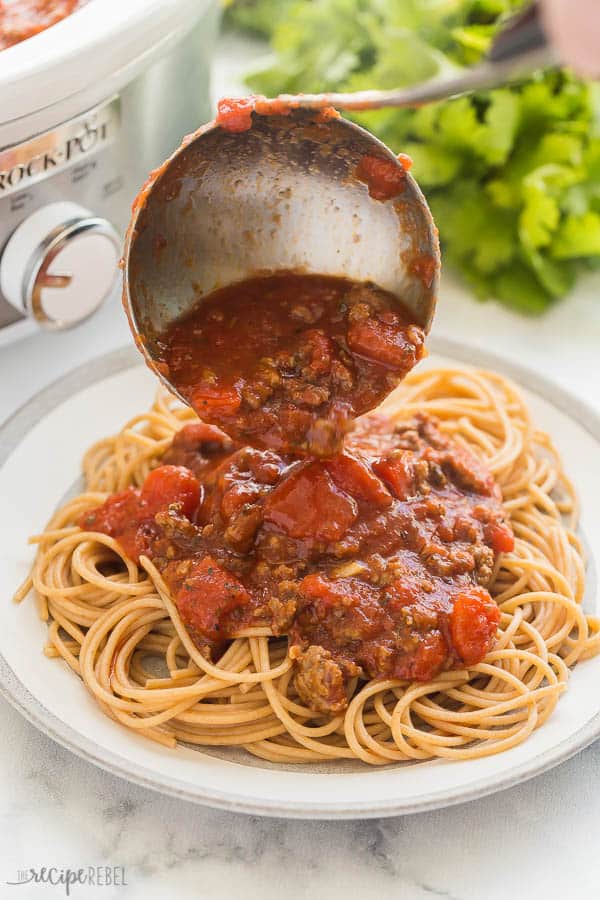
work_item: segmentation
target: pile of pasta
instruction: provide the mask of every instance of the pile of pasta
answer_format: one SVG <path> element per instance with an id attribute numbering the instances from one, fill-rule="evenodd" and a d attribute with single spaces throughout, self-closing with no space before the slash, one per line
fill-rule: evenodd
<path id="1" fill-rule="evenodd" d="M 96 443 L 83 458 L 85 491 L 64 505 L 33 541 L 38 552 L 30 575 L 15 597 L 20 601 L 33 590 L 41 617 L 48 622 L 47 656 L 61 658 L 78 675 L 105 713 L 122 725 L 165 745 L 236 746 L 273 763 L 311 763 L 352 758 L 374 765 L 435 758 L 466 759 L 497 753 L 521 743 L 548 719 L 567 686 L 571 667 L 600 650 L 600 622 L 582 610 L 585 581 L 584 551 L 576 533 L 578 510 L 574 491 L 550 438 L 533 425 L 525 402 L 512 382 L 492 372 L 438 367 L 410 374 L 381 408 L 394 421 L 425 411 L 439 419 L 441 429 L 484 461 L 501 488 L 504 507 L 516 536 L 514 552 L 499 557 L 490 589 L 502 617 L 495 647 L 477 666 L 445 672 L 428 684 L 388 680 L 356 681 L 346 713 L 331 717 L 316 713 L 303 704 L 294 690 L 294 668 L 287 652 L 287 640 L 260 629 L 234 639 L 217 662 L 206 661 L 192 642 L 158 572 L 146 557 L 138 568 L 111 537 L 81 530 L 76 524 L 84 512 L 103 502 L 109 493 L 141 484 L 183 424 L 195 420 L 195 414 L 161 389 L 149 411 L 131 419 L 119 433 Z"/>

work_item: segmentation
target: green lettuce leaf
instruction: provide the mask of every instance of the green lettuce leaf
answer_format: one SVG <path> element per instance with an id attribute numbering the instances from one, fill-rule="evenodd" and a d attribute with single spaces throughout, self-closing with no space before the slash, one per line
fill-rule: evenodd
<path id="1" fill-rule="evenodd" d="M 367 111 L 354 117 L 396 151 L 412 155 L 415 176 L 425 189 L 440 232 L 446 264 L 459 270 L 481 300 L 493 297 L 521 312 L 536 314 L 570 290 L 579 271 L 600 264 L 600 86 L 582 82 L 567 71 L 540 72 L 521 84 L 412 110 Z M 476 62 L 485 54 L 499 25 L 522 4 L 517 0 L 234 0 L 228 15 L 236 25 L 269 35 L 276 59 L 248 78 L 251 89 L 271 96 L 283 91 L 354 90 L 373 87 L 388 88 L 444 75 Z"/>

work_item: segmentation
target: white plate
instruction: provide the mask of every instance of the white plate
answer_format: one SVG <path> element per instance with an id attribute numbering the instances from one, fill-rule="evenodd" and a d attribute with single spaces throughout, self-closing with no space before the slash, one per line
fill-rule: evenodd
<path id="1" fill-rule="evenodd" d="M 568 689 L 550 720 L 523 744 L 496 756 L 460 762 L 443 760 L 373 769 L 352 763 L 337 767 L 277 767 L 235 751 L 208 752 L 180 747 L 171 751 L 132 733 L 105 716 L 64 662 L 46 659 L 41 650 L 47 632 L 30 600 L 16 607 L 8 600 L 26 573 L 33 553 L 26 545 L 27 536 L 38 531 L 77 478 L 83 452 L 93 441 L 118 429 L 125 420 L 151 404 L 156 382 L 131 348 L 89 363 L 57 382 L 24 407 L 0 430 L 0 496 L 1 504 L 0 545 L 4 559 L 0 571 L 0 688 L 9 701 L 41 730 L 82 757 L 126 779 L 189 800 L 237 811 L 290 817 L 345 818 L 405 814 L 462 802 L 507 787 L 550 768 L 589 744 L 600 732 L 600 657 L 581 663 L 574 672 Z M 523 385 L 537 423 L 553 435 L 583 500 L 582 535 L 591 550 L 586 603 L 589 612 L 597 607 L 594 551 L 600 544 L 600 417 L 575 398 L 531 372 L 510 365 L 490 355 L 453 343 L 434 339 L 429 365 L 441 362 L 467 363 L 494 368 Z"/>

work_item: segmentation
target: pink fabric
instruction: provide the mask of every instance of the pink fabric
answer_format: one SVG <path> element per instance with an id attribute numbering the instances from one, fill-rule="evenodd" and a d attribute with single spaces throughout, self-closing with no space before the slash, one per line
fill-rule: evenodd
<path id="1" fill-rule="evenodd" d="M 558 52 L 561 61 L 581 75 L 589 77 L 600 77 L 600 0 L 543 0 L 542 7 L 543 22 L 552 42 Z"/>

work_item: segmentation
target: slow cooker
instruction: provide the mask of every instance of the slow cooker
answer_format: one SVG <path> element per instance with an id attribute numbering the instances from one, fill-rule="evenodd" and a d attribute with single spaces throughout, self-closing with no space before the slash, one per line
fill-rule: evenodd
<path id="1" fill-rule="evenodd" d="M 0 344 L 10 342 L 39 327 L 52 330 L 70 326 L 90 315 L 110 292 L 115 282 L 122 234 L 129 217 L 130 203 L 148 173 L 176 147 L 183 136 L 209 117 L 209 66 L 218 26 L 220 3 L 216 0 L 90 0 L 86 5 L 45 31 L 0 53 Z"/>

